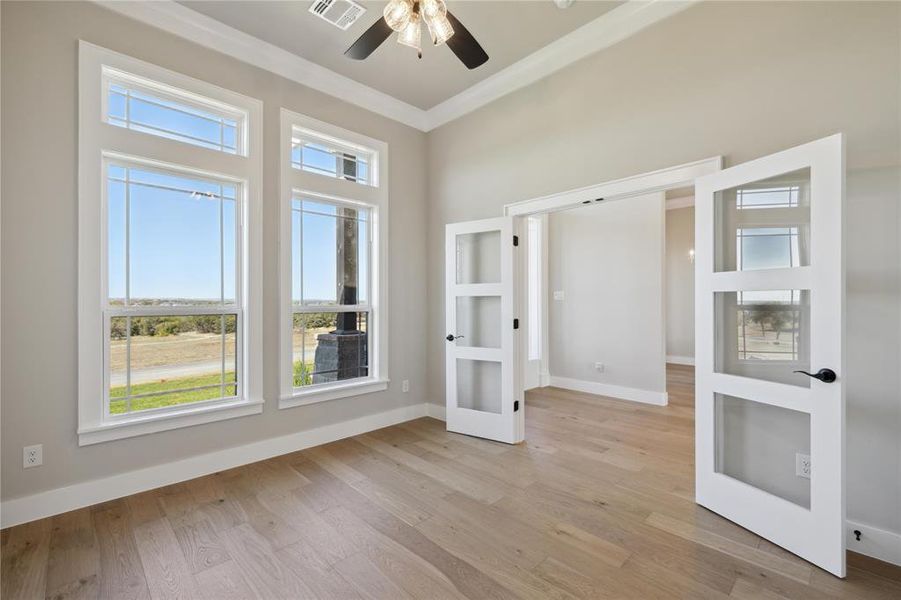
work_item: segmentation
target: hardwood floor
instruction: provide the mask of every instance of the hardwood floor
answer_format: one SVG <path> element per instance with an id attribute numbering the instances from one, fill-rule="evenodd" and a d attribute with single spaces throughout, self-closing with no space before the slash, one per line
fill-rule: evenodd
<path id="1" fill-rule="evenodd" d="M 2 537 L 2 598 L 39 598 L 334 598 L 338 599 L 541 598 L 901 598 L 901 570 L 852 554 L 847 580 L 839 580 L 693 503 L 693 373 L 689 367 L 670 367 L 670 407 L 660 408 L 549 388 L 529 393 L 526 404 L 527 444 L 513 447 L 448 433 L 440 421 L 425 419 L 4 530 Z"/>

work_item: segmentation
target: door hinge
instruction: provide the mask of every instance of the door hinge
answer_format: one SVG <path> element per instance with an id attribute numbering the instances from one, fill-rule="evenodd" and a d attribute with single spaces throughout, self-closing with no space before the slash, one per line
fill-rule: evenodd
<path id="1" fill-rule="evenodd" d="M 514 318 L 513 323 L 513 328 L 514 330 L 519 329 L 519 320 L 518 318 Z"/>
<path id="2" fill-rule="evenodd" d="M 514 412 L 518 412 L 519 408 L 519 401 L 517 400 L 515 401 L 514 402 Z"/>
<path id="3" fill-rule="evenodd" d="M 514 235 L 513 238 L 513 246 L 515 247 L 519 245 L 519 239 L 518 235 Z"/>

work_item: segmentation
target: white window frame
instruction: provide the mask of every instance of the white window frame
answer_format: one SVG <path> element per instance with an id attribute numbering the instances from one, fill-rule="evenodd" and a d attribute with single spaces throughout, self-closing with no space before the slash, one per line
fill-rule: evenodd
<path id="1" fill-rule="evenodd" d="M 288 408 L 384 390 L 388 388 L 388 281 L 387 277 L 388 255 L 388 147 L 386 143 L 283 108 L 281 112 L 281 159 L 280 230 L 279 238 L 280 308 L 279 408 Z M 292 344 L 293 316 L 296 311 L 292 302 L 292 200 L 297 196 L 317 197 L 330 202 L 363 205 L 370 211 L 370 263 L 367 331 L 368 335 L 368 377 L 297 388 L 293 387 L 293 353 Z M 299 134 L 305 138 L 310 135 L 340 147 L 358 149 L 369 154 L 370 160 L 369 185 L 295 168 L 292 163 L 292 142 Z M 330 312 L 343 309 L 339 306 L 323 306 L 309 309 L 315 312 Z"/>
<path id="2" fill-rule="evenodd" d="M 82 41 L 79 45 L 79 71 L 78 340 L 79 379 L 78 384 L 78 445 L 91 444 L 255 414 L 263 412 L 262 361 L 262 103 L 257 100 Z M 178 171 L 187 176 L 210 177 L 238 184 L 236 221 L 239 225 L 236 291 L 237 310 L 227 309 L 230 315 L 237 311 L 240 345 L 237 349 L 239 397 L 208 401 L 119 415 L 107 414 L 108 299 L 107 294 L 107 203 L 106 166 L 110 161 L 134 166 Z M 244 120 L 242 142 L 236 155 L 105 123 L 107 85 L 106 74 L 118 71 L 158 84 L 161 89 L 183 91 L 188 99 L 193 96 L 230 107 L 238 107 Z M 191 310 L 196 313 L 220 313 L 222 306 Z M 162 314 L 168 307 L 145 307 Z M 180 314 L 187 312 L 184 308 L 175 310 Z"/>

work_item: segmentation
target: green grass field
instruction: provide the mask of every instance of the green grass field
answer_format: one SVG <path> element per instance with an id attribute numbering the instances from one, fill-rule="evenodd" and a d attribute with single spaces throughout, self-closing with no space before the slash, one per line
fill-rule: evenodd
<path id="1" fill-rule="evenodd" d="M 167 379 L 168 380 L 135 384 L 131 386 L 131 396 L 150 394 L 155 395 L 136 398 L 132 397 L 130 411 L 132 412 L 220 398 L 222 394 L 220 374 L 215 374 Z M 110 387 L 110 414 L 122 414 L 129 412 L 126 397 L 126 386 Z M 298 387 L 311 384 L 313 363 L 297 361 L 294 365 L 294 385 Z M 235 377 L 234 371 L 228 371 L 225 375 L 226 379 L 225 396 L 232 396 L 236 394 Z M 182 391 L 186 388 L 195 388 L 209 385 L 214 387 Z"/>

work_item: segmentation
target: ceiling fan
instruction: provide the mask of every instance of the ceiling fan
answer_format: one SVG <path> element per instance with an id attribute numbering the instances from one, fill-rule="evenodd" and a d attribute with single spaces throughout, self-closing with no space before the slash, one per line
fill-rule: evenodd
<path id="1" fill-rule="evenodd" d="M 416 49 L 421 59 L 422 24 L 425 23 L 431 40 L 435 46 L 445 43 L 468 69 L 474 69 L 485 63 L 489 57 L 485 51 L 466 28 L 447 9 L 444 0 L 390 0 L 383 11 L 383 16 L 360 36 L 345 52 L 346 56 L 358 60 L 364 60 L 373 52 L 394 32 L 398 32 L 398 42 Z"/>

